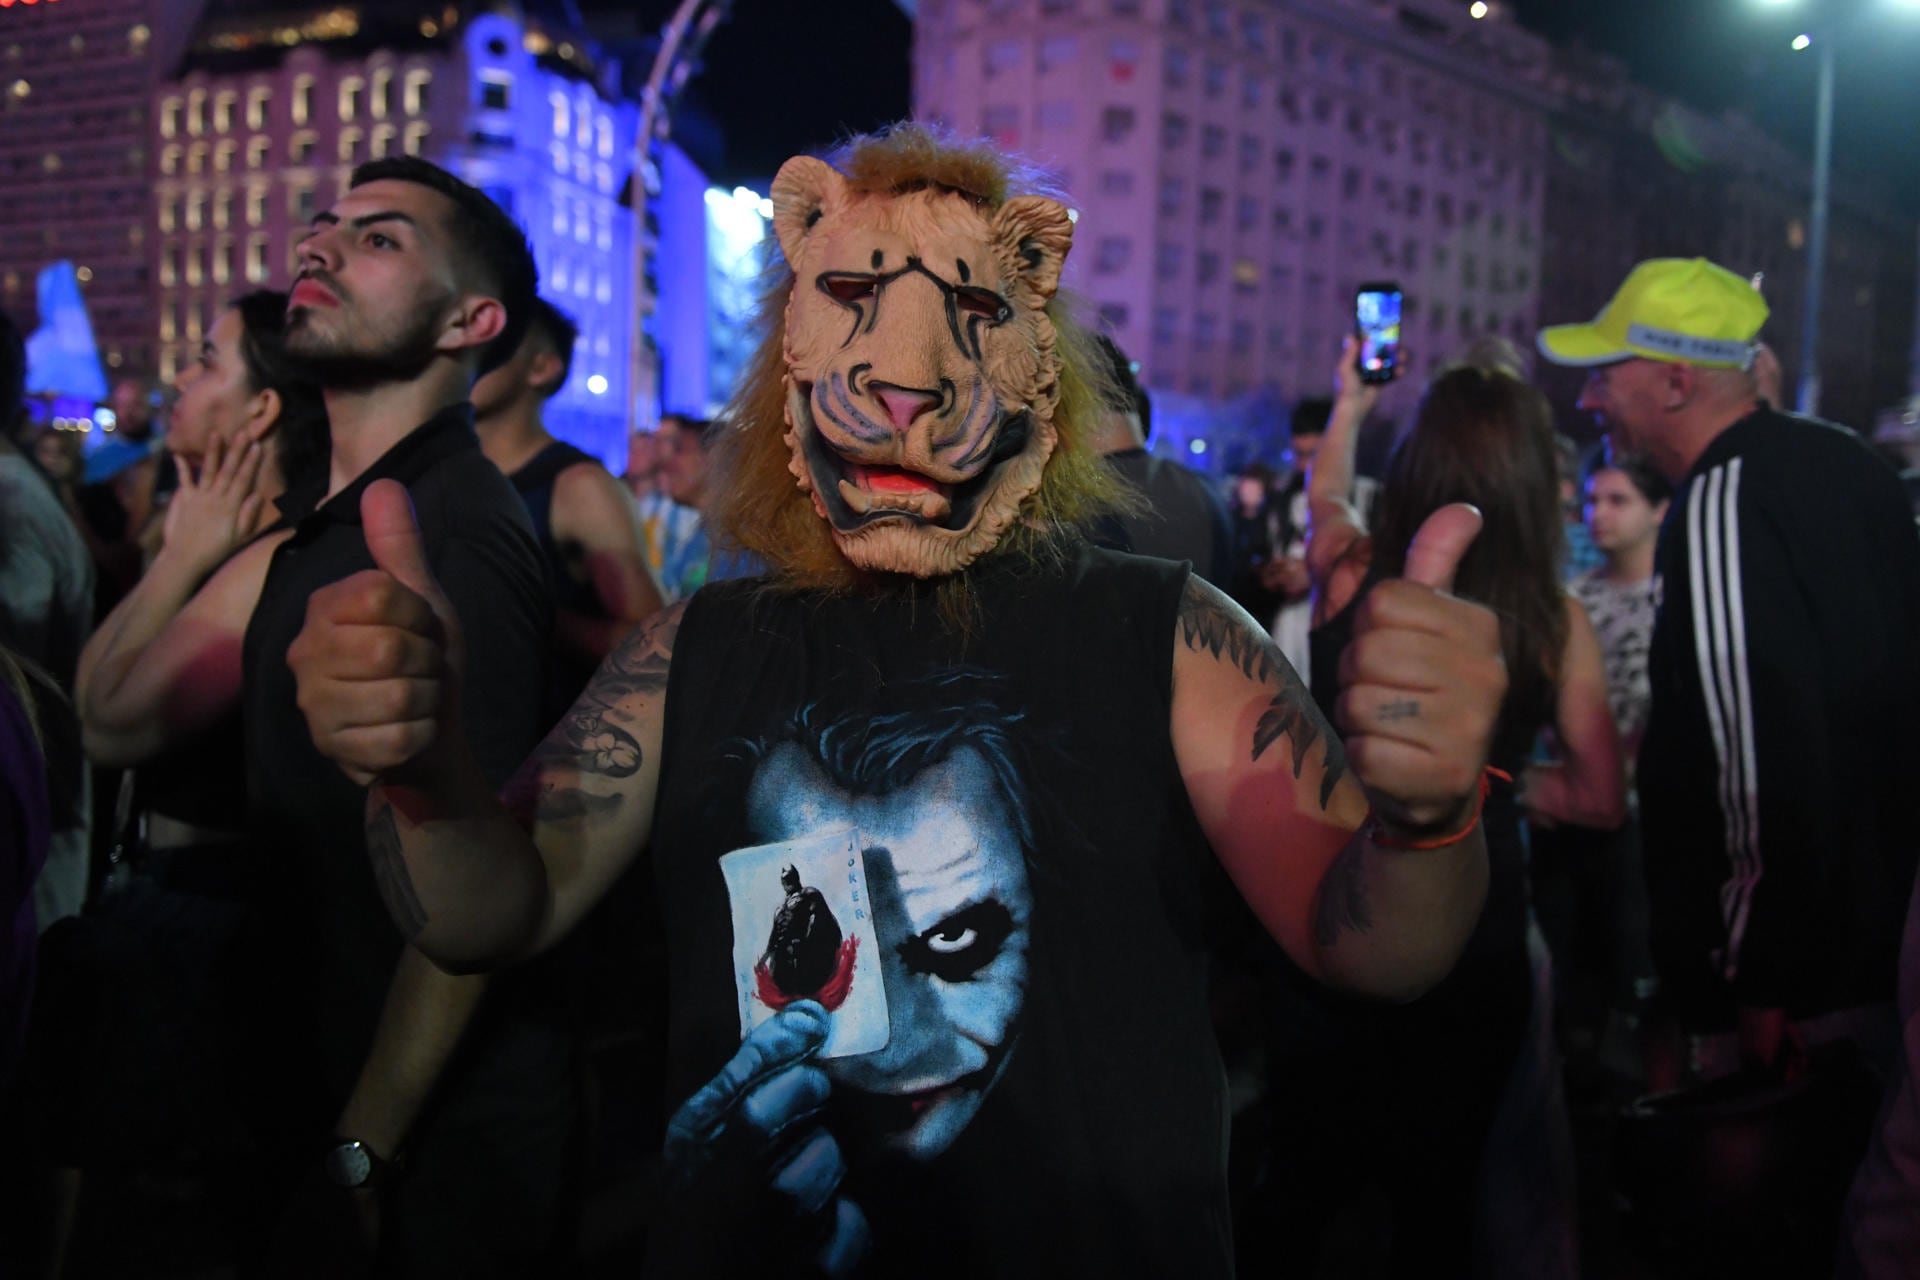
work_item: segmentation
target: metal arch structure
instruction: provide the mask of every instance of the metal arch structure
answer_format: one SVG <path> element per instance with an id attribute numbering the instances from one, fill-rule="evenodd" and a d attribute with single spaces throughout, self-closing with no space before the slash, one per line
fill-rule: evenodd
<path id="1" fill-rule="evenodd" d="M 698 65 L 699 57 L 712 33 L 731 13 L 734 0 L 682 0 L 661 32 L 661 42 L 641 98 L 641 112 L 635 140 L 634 320 L 631 345 L 629 432 L 639 429 L 644 419 L 644 410 L 657 396 L 659 369 L 648 347 L 645 323 L 657 302 L 647 283 L 647 264 L 655 246 L 647 228 L 646 201 L 660 192 L 660 170 L 653 157 L 654 145 L 671 137 L 671 105 Z"/>

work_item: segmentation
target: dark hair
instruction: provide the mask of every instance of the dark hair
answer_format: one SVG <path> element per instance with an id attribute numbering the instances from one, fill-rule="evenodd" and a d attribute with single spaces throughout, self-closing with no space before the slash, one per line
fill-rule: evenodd
<path id="1" fill-rule="evenodd" d="M 1139 418 L 1143 441 L 1151 439 L 1151 401 L 1135 375 L 1132 361 L 1110 337 L 1104 334 L 1096 334 L 1093 339 L 1109 367 L 1113 396 L 1112 405 L 1116 410 L 1133 413 Z"/>
<path id="2" fill-rule="evenodd" d="M 27 366 L 24 342 L 17 328 L 4 312 L 0 312 L 0 434 L 10 438 L 23 414 Z"/>
<path id="3" fill-rule="evenodd" d="M 284 481 L 290 491 L 301 491 L 325 475 L 330 453 L 330 431 L 322 392 L 303 363 L 290 356 L 284 344 L 287 294 L 272 290 L 256 290 L 240 296 L 230 304 L 242 320 L 240 347 L 250 388 L 256 392 L 271 389 L 279 396 L 281 408 L 274 430 L 275 455 Z"/>
<path id="4" fill-rule="evenodd" d="M 1669 501 L 1673 493 L 1671 482 L 1644 454 L 1636 452 L 1624 452 L 1617 454 L 1609 452 L 1600 456 L 1592 471 L 1596 474 L 1601 471 L 1616 471 L 1624 475 L 1644 499 L 1653 507 Z"/>
<path id="5" fill-rule="evenodd" d="M 1324 434 L 1333 412 L 1333 401 L 1327 397 L 1309 397 L 1297 402 L 1290 419 L 1290 431 L 1291 435 L 1310 434 Z"/>
<path id="6" fill-rule="evenodd" d="M 559 377 L 543 393 L 550 398 L 564 387 L 570 375 L 574 352 L 579 334 L 579 327 L 567 314 L 546 298 L 536 296 L 531 310 L 527 338 L 542 343 L 557 357 L 561 366 Z"/>
<path id="7" fill-rule="evenodd" d="M 481 349 L 476 376 L 484 375 L 507 361 L 518 348 L 530 322 L 538 292 L 538 269 L 524 232 L 501 207 L 479 190 L 442 168 L 415 156 L 395 156 L 366 162 L 353 170 L 349 185 L 353 189 L 377 181 L 398 181 L 424 186 L 446 197 L 453 209 L 447 225 L 449 243 L 465 277 L 504 306 L 508 318 L 500 334 Z"/>
<path id="8" fill-rule="evenodd" d="M 1508 369 L 1460 366 L 1444 371 L 1428 388 L 1411 428 L 1395 447 L 1375 509 L 1372 570 L 1386 578 L 1400 575 L 1414 534 L 1429 515 L 1449 503 L 1468 502 L 1481 510 L 1485 524 L 1460 563 L 1455 592 L 1489 606 L 1500 618 L 1503 653 L 1509 674 L 1509 691 L 1502 710 L 1502 734 L 1531 733 L 1551 715 L 1569 622 L 1560 575 L 1565 536 L 1560 505 L 1552 411 L 1543 394 Z"/>
<path id="9" fill-rule="evenodd" d="M 903 693 L 912 709 L 884 711 L 871 706 L 831 709 L 819 703 L 805 705 L 774 733 L 757 739 L 734 739 L 723 748 L 723 768 L 738 769 L 749 779 L 781 745 L 797 744 L 837 788 L 860 795 L 883 797 L 914 785 L 925 771 L 964 749 L 975 750 L 1002 792 L 1007 821 L 1030 859 L 1038 848 L 1038 829 L 1043 823 L 1027 784 L 1030 771 L 1022 714 L 1005 709 L 998 680 L 975 672 L 957 670 L 908 682 L 892 692 Z"/>

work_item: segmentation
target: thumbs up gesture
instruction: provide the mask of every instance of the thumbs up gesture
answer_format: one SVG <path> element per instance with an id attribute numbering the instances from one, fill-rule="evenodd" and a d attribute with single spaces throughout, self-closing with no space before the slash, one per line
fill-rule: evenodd
<path id="1" fill-rule="evenodd" d="M 317 748 L 360 784 L 417 762 L 437 745 L 449 745 L 459 700 L 464 645 L 458 618 L 432 574 L 406 489 L 396 481 L 378 480 L 362 495 L 361 512 L 366 543 L 376 566 L 329 585 L 310 597 L 304 627 L 287 654 L 296 681 L 298 701 Z"/>
<path id="2" fill-rule="evenodd" d="M 1338 715 L 1351 767 L 1366 787 L 1379 818 L 1413 833 L 1463 827 L 1476 795 L 1507 686 L 1498 619 L 1490 610 L 1450 595 L 1454 573 L 1481 526 L 1480 513 L 1466 504 L 1454 504 L 1432 513 L 1417 533 L 1407 554 L 1404 578 L 1378 583 L 1359 605 L 1353 637 L 1341 659 Z"/>

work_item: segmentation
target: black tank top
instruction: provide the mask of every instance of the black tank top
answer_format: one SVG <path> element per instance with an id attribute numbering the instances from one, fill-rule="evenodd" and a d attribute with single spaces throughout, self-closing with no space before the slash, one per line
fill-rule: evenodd
<path id="1" fill-rule="evenodd" d="M 863 1210 L 874 1237 L 867 1275 L 1227 1276 L 1232 1273 L 1224 1180 L 1227 1097 L 1207 1006 L 1207 955 L 1228 887 L 1188 805 L 1169 739 L 1172 647 L 1186 567 L 1086 548 L 1055 569 L 978 568 L 972 636 L 950 627 L 926 587 L 834 596 L 777 592 L 749 580 L 711 584 L 694 597 L 674 644 L 653 863 L 671 956 L 669 1110 L 709 1082 L 740 1047 L 744 1031 L 798 997 L 834 1006 L 824 1121 L 849 1166 L 840 1194 Z M 717 1221 L 692 1194 L 664 1215 L 655 1275 L 739 1274 L 727 1243 L 775 1251 L 792 1233 Z M 668 1154 L 670 1183 L 701 1162 L 725 1160 L 716 1140 Z M 791 1259 L 760 1256 L 753 1267 L 778 1275 Z"/>
<path id="2" fill-rule="evenodd" d="M 608 617 L 590 583 L 576 580 L 553 533 L 551 516 L 555 483 L 560 473 L 582 462 L 598 464 L 597 459 L 568 443 L 555 440 L 509 477 L 526 506 L 538 541 L 545 557 L 554 588 L 556 607 L 595 618 Z"/>
<path id="3" fill-rule="evenodd" d="M 577 579 L 564 549 L 555 538 L 552 526 L 552 506 L 557 476 L 582 461 L 600 465 L 592 456 L 566 442 L 554 440 L 508 478 L 526 506 L 543 557 L 557 609 L 599 620 L 610 616 L 590 583 Z M 542 711 L 548 723 L 558 723 L 593 674 L 597 663 L 580 659 L 554 645 L 549 656 L 546 692 Z"/>

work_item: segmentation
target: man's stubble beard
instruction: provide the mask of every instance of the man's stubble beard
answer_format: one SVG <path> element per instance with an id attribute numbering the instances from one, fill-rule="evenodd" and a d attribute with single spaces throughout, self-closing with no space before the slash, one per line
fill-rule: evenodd
<path id="1" fill-rule="evenodd" d="M 398 333 L 389 338 L 371 337 L 361 330 L 358 336 L 345 333 L 323 334 L 310 323 L 316 311 L 307 307 L 296 308 L 288 318 L 285 349 L 320 387 L 327 389 L 362 390 L 385 384 L 412 382 L 422 374 L 436 354 L 438 307 L 422 307 L 404 320 Z"/>

